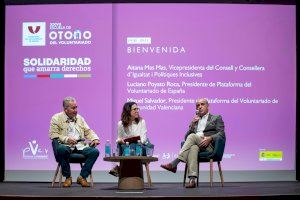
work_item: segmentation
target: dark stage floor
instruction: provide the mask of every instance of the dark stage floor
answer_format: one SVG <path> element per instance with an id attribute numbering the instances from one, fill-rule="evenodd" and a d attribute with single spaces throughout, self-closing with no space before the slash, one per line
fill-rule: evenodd
<path id="1" fill-rule="evenodd" d="M 52 199 L 58 197 L 62 198 L 71 197 L 75 198 L 77 197 L 82 199 L 82 197 L 88 198 L 107 199 L 115 198 L 130 199 L 143 199 L 146 197 L 157 199 L 172 199 L 197 198 L 222 199 L 226 198 L 253 199 L 299 199 L 300 195 L 300 182 L 271 182 L 225 183 L 225 187 L 221 187 L 219 183 L 215 183 L 214 187 L 210 188 L 208 183 L 200 183 L 198 188 L 192 189 L 187 189 L 183 187 L 181 183 L 168 184 L 158 183 L 154 183 L 153 187 L 149 188 L 146 186 L 145 190 L 127 191 L 122 191 L 117 189 L 117 184 L 107 183 L 95 183 L 94 188 L 82 188 L 74 182 L 71 188 L 57 188 L 59 187 L 52 188 L 50 183 L 5 182 L 0 184 L 0 199 L 9 198 L 19 199 L 26 198 Z"/>

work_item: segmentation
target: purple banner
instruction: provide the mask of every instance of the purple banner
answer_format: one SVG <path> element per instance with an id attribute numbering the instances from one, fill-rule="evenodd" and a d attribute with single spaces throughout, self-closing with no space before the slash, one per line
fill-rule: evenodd
<path id="1" fill-rule="evenodd" d="M 177 157 L 181 143 L 195 112 L 195 99 L 202 97 L 207 98 L 210 104 L 210 113 L 222 115 L 224 122 L 227 141 L 222 165 L 225 170 L 295 170 L 296 68 L 296 35 L 295 6 L 271 5 L 195 4 L 84 4 L 80 5 L 54 5 L 6 6 L 5 93 L 5 170 L 44 170 L 55 169 L 56 164 L 48 134 L 50 120 L 52 115 L 62 110 L 62 99 L 67 96 L 73 96 L 78 100 L 79 114 L 84 117 L 89 125 L 99 135 L 101 142 L 99 148 L 101 155 L 95 165 L 94 170 L 109 170 L 112 164 L 103 161 L 105 139 L 115 140 L 117 133 L 117 123 L 120 118 L 122 106 L 127 101 L 136 101 L 140 108 L 140 113 L 146 122 L 150 141 L 155 145 L 154 154 L 160 160 L 151 164 L 151 169 L 160 171 L 159 165 L 170 161 Z"/>
<path id="2" fill-rule="evenodd" d="M 112 23 L 111 17 L 112 11 L 112 6 L 108 4 L 104 5 L 89 5 L 79 5 L 15 6 L 8 6 L 6 10 L 5 89 L 5 166 L 7 170 L 44 170 L 55 169 L 56 164 L 51 145 L 51 141 L 48 136 L 49 126 L 52 115 L 63 110 L 62 105 L 63 97 L 72 96 L 77 99 L 78 107 L 78 113 L 84 117 L 90 127 L 99 135 L 101 142 L 111 138 L 112 117 L 111 110 L 112 95 L 111 66 L 112 57 L 111 53 Z M 111 164 L 98 161 L 94 167 L 98 169 L 106 169 Z M 100 149 L 102 157 L 104 152 Z"/>
<path id="3" fill-rule="evenodd" d="M 148 136 L 155 145 L 155 154 L 161 162 L 152 163 L 155 169 L 159 169 L 159 164 L 169 162 L 177 157 L 182 141 L 195 112 L 195 99 L 205 97 L 210 101 L 210 113 L 222 115 L 224 121 L 227 140 L 222 167 L 226 170 L 293 170 L 295 165 L 295 114 L 296 69 L 295 6 L 227 5 L 193 4 L 185 5 L 179 4 L 113 5 L 116 39 L 113 47 L 116 51 L 114 74 L 116 74 L 116 113 L 120 113 L 124 101 L 132 100 L 138 102 L 141 109 L 140 113 L 145 118 L 148 128 Z"/>

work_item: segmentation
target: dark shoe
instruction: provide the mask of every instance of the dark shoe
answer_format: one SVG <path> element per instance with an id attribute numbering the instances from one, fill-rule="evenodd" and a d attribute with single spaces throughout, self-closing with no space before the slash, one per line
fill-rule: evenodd
<path id="1" fill-rule="evenodd" d="M 172 164 L 169 163 L 167 164 L 162 165 L 164 164 L 161 165 L 162 168 L 172 172 L 175 173 L 176 173 L 177 169 L 177 167 L 173 167 Z"/>
<path id="2" fill-rule="evenodd" d="M 119 176 L 119 166 L 117 166 L 115 167 L 109 171 L 109 175 L 110 174 L 117 177 Z"/>
<path id="3" fill-rule="evenodd" d="M 72 184 L 72 177 L 68 177 L 68 179 L 67 177 L 63 184 L 63 187 L 70 187 Z"/>
<path id="4" fill-rule="evenodd" d="M 85 179 L 81 176 L 80 175 L 77 179 L 77 183 L 81 185 L 83 187 L 89 187 L 89 184 L 86 179 Z"/>
<path id="5" fill-rule="evenodd" d="M 187 183 L 185 187 L 188 188 L 195 188 L 196 187 L 196 183 L 194 178 L 190 179 L 190 180 L 188 184 Z"/>

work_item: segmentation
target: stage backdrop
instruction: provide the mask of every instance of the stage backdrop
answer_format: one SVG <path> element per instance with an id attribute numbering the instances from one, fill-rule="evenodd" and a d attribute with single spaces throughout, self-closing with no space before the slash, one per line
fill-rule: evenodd
<path id="1" fill-rule="evenodd" d="M 86 5 L 18 6 L 6 6 L 6 28 L 5 73 L 5 164 L 6 170 L 43 170 L 54 169 L 56 165 L 51 145 L 51 141 L 48 136 L 50 119 L 54 114 L 63 110 L 62 103 L 63 97 L 72 96 L 76 98 L 78 103 L 78 113 L 84 117 L 90 127 L 99 135 L 101 140 L 111 139 L 112 115 L 111 109 L 112 105 L 112 44 L 112 6 L 108 4 L 100 5 Z M 96 169 L 105 169 L 110 164 L 102 162 L 97 162 Z"/>
<path id="2" fill-rule="evenodd" d="M 155 146 L 154 154 L 160 161 L 150 165 L 152 170 L 160 170 L 159 165 L 170 161 L 176 158 L 182 141 L 195 112 L 195 100 L 203 96 L 209 100 L 211 113 L 223 115 L 227 140 L 223 164 L 223 170 L 295 170 L 296 69 L 295 6 L 267 5 L 200 4 L 90 4 L 88 5 L 55 5 L 9 6 L 6 9 L 5 90 L 5 170 L 53 170 L 56 165 L 48 135 L 49 123 L 52 115 L 62 110 L 62 99 L 66 96 L 76 96 L 79 107 L 79 112 L 100 137 L 101 143 L 99 149 L 103 157 L 105 139 L 115 141 L 117 133 L 117 123 L 120 118 L 122 106 L 126 101 L 136 101 L 141 109 L 140 114 L 146 121 L 148 131 L 147 135 Z M 100 158 L 93 169 L 97 170 L 106 170 L 111 166 Z"/>

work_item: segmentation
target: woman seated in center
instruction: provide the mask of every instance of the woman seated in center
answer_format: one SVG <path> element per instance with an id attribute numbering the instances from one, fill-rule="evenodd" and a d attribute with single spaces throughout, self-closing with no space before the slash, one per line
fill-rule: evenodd
<path id="1" fill-rule="evenodd" d="M 126 146 L 125 141 L 126 139 L 138 136 L 140 137 L 140 141 L 142 145 L 142 155 L 146 155 L 145 145 L 147 142 L 147 135 L 146 137 L 147 130 L 145 121 L 139 114 L 139 109 L 136 103 L 134 102 L 128 102 L 124 104 L 121 116 L 121 120 L 118 123 L 118 134 L 117 143 L 119 147 L 119 156 L 124 155 L 124 149 Z M 114 176 L 118 176 L 119 171 L 119 167 L 118 165 L 108 172 Z M 137 141 L 133 141 L 135 142 L 130 143 L 130 149 L 136 149 Z"/>

